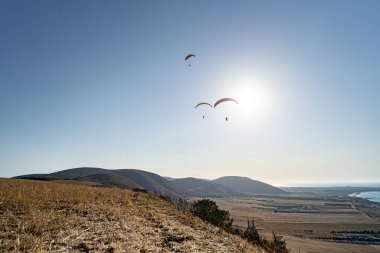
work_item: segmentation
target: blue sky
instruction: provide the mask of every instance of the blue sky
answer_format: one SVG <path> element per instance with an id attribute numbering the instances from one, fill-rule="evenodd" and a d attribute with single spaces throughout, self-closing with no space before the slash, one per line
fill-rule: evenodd
<path id="1" fill-rule="evenodd" d="M 94 166 L 112 169 L 123 168 L 135 168 L 151 171 L 166 176 L 212 178 L 228 175 L 240 175 L 278 185 L 323 182 L 380 182 L 380 49 L 380 21 L 378 1 L 100 1 L 0 1 L 0 177 L 7 177 L 31 173 L 45 173 L 81 166 Z M 225 103 L 215 109 L 193 108 L 197 103 L 204 101 L 212 103 L 223 97 L 234 97 L 240 104 Z M 188 52 L 196 55 L 189 67 L 183 59 Z"/>

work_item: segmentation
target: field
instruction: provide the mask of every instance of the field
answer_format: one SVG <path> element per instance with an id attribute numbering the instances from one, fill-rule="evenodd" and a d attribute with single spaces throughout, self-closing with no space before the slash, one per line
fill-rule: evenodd
<path id="1" fill-rule="evenodd" d="M 0 252 L 137 252 L 141 253 L 153 252 L 263 252 L 262 250 L 244 241 L 240 238 L 226 233 L 220 229 L 210 225 L 193 216 L 186 211 L 177 208 L 170 202 L 153 194 L 133 191 L 125 189 L 101 187 L 97 185 L 87 184 L 73 184 L 68 181 L 64 182 L 6 179 L 0 179 Z"/>
<path id="2" fill-rule="evenodd" d="M 272 230 L 284 236 L 292 252 L 380 252 L 380 223 L 378 219 L 380 212 L 379 205 L 375 205 L 367 200 L 353 199 L 349 197 L 335 196 L 326 196 L 306 194 L 294 194 L 285 197 L 263 196 L 258 196 L 247 198 L 217 198 L 213 199 L 221 208 L 229 211 L 234 219 L 234 224 L 242 227 L 246 226 L 247 218 L 254 217 L 257 225 L 262 234 L 268 236 Z M 374 231 L 379 234 L 373 235 L 364 232 L 367 231 Z M 351 233 L 341 233 L 349 231 L 359 231 L 359 234 Z"/>

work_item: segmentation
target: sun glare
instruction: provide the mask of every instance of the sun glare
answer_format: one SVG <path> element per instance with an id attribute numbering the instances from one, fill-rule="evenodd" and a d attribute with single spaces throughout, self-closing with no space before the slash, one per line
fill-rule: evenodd
<path id="1" fill-rule="evenodd" d="M 257 83 L 257 84 L 253 82 L 249 83 L 248 82 L 240 87 L 236 87 L 231 93 L 238 102 L 238 106 L 236 107 L 236 111 L 240 117 L 246 120 L 259 120 L 268 117 L 272 114 L 274 101 L 273 95 L 269 87 L 265 87 L 263 83 Z"/>

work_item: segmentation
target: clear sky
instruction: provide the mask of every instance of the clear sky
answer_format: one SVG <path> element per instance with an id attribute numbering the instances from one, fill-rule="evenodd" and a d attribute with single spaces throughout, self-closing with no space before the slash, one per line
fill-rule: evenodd
<path id="1" fill-rule="evenodd" d="M 6 177 L 34 173 L 46 173 L 82 166 L 93 166 L 111 169 L 132 168 L 155 172 L 163 176 L 213 178 L 229 175 L 245 176 L 277 185 L 285 185 L 315 182 L 380 182 L 380 1 L 176 1 L 4 1 L 0 1 L 0 177 Z M 240 104 L 225 103 L 215 108 L 193 108 L 199 102 L 213 103 L 221 97 L 234 97 Z M 190 68 L 183 58 L 189 53 L 195 54 Z"/>

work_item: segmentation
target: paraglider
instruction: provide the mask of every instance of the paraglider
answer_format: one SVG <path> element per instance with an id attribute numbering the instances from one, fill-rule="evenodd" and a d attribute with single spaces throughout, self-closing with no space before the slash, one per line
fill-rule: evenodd
<path id="1" fill-rule="evenodd" d="M 214 108 L 218 105 L 224 102 L 230 101 L 231 102 L 235 102 L 237 105 L 238 103 L 235 99 L 231 98 L 223 98 L 219 100 L 214 103 Z M 228 117 L 225 117 L 225 120 L 228 121 Z"/>
<path id="2" fill-rule="evenodd" d="M 239 103 L 234 99 L 230 98 L 223 98 L 215 102 L 214 107 L 214 108 L 221 103 L 229 101 L 234 102 L 237 104 Z"/>
<path id="3" fill-rule="evenodd" d="M 202 103 L 198 103 L 195 107 L 196 108 L 200 106 L 208 106 L 212 108 L 214 107 L 210 104 L 205 102 L 200 102 Z M 204 114 L 203 116 L 203 120 L 205 118 Z"/>
<path id="4" fill-rule="evenodd" d="M 200 102 L 202 103 L 198 103 L 195 107 L 196 108 L 201 105 L 207 105 L 211 107 L 212 108 L 214 107 L 210 104 L 205 102 Z"/>
<path id="5" fill-rule="evenodd" d="M 192 57 L 196 58 L 195 57 L 195 55 L 193 54 L 189 54 L 185 57 L 185 61 L 186 61 Z M 190 66 L 191 66 L 190 62 L 189 65 Z"/>

